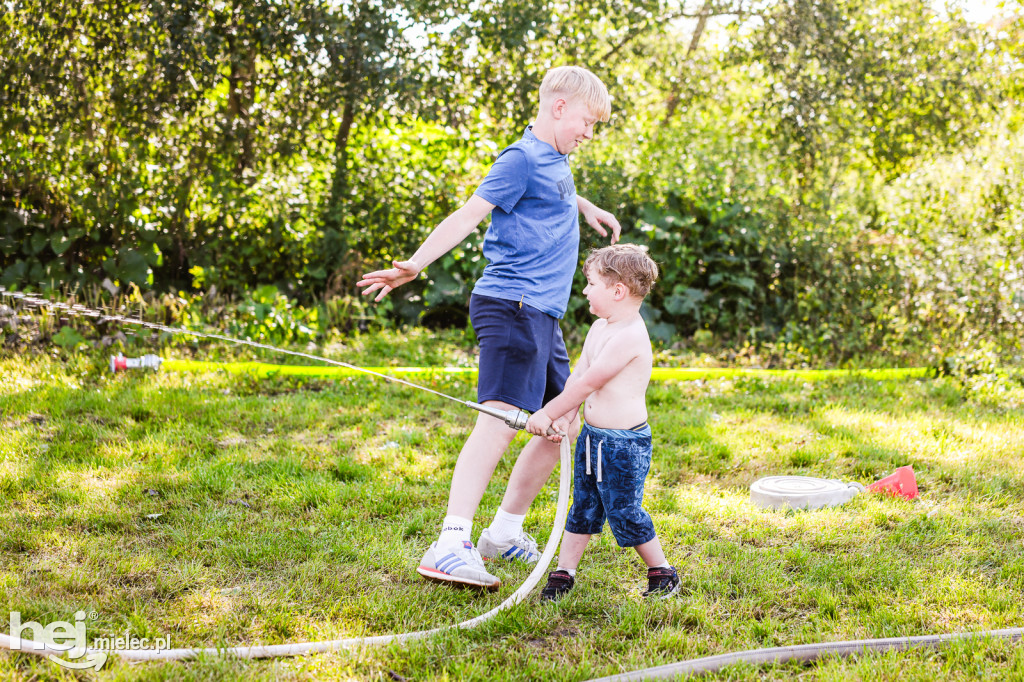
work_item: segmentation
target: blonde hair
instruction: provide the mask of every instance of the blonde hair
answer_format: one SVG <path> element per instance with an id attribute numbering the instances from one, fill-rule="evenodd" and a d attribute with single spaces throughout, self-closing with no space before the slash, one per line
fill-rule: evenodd
<path id="1" fill-rule="evenodd" d="M 594 74 L 584 68 L 576 66 L 561 66 L 550 69 L 546 74 L 540 88 L 540 98 L 542 102 L 561 94 L 568 100 L 577 100 L 582 102 L 592 114 L 604 122 L 609 121 L 611 110 L 611 99 L 606 87 Z"/>
<path id="2" fill-rule="evenodd" d="M 644 298 L 650 292 L 659 274 L 658 266 L 650 257 L 644 248 L 634 244 L 617 244 L 594 250 L 590 253 L 584 264 L 584 273 L 588 274 L 592 272 L 610 285 L 619 281 L 626 286 L 633 297 Z"/>

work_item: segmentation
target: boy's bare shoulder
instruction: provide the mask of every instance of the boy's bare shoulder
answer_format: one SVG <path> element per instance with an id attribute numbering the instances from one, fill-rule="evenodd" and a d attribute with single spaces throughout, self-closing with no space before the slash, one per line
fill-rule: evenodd
<path id="1" fill-rule="evenodd" d="M 631 321 L 628 325 L 622 328 L 620 333 L 623 335 L 628 335 L 631 340 L 637 340 L 642 339 L 649 342 L 649 334 L 644 320 L 638 315 L 635 320 Z"/>
<path id="2" fill-rule="evenodd" d="M 613 345 L 617 352 L 627 352 L 632 355 L 637 355 L 645 348 L 650 348 L 650 339 L 645 323 L 639 318 L 626 324 L 608 327 L 605 337 L 608 344 Z"/>
<path id="3" fill-rule="evenodd" d="M 608 325 L 607 320 L 599 318 L 592 323 L 587 332 L 585 339 L 585 343 L 590 342 L 592 343 L 596 340 L 606 335 L 604 333 Z"/>

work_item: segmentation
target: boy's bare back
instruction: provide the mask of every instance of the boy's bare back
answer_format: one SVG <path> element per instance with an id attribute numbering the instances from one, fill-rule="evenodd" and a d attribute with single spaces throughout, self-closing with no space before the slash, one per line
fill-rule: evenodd
<path id="1" fill-rule="evenodd" d="M 652 372 L 653 355 L 649 335 L 642 317 L 638 313 L 625 319 L 611 323 L 606 319 L 597 319 L 587 334 L 580 360 L 593 371 L 610 374 L 608 381 L 585 399 L 584 416 L 587 423 L 599 428 L 614 429 L 629 429 L 646 421 L 647 415 L 645 396 Z"/>

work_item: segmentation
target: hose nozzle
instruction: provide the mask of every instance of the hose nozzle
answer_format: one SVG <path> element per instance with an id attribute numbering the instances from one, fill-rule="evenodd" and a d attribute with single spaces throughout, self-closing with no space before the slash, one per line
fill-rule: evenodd
<path id="1" fill-rule="evenodd" d="M 509 427 L 516 430 L 523 430 L 528 420 L 530 415 L 521 409 L 503 410 L 486 406 L 470 401 L 466 401 L 465 404 L 481 412 L 501 420 Z"/>

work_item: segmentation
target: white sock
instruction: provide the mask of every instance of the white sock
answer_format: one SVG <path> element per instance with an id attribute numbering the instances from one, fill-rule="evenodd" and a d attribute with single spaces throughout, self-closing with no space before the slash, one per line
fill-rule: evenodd
<path id="1" fill-rule="evenodd" d="M 649 569 L 662 568 L 671 568 L 671 564 L 666 560 L 665 562 L 656 566 L 652 566 L 648 567 Z"/>
<path id="2" fill-rule="evenodd" d="M 438 547 L 448 548 L 461 546 L 463 541 L 471 541 L 471 536 L 473 521 L 470 519 L 454 515 L 447 515 L 442 524 L 442 529 L 437 542 Z"/>
<path id="3" fill-rule="evenodd" d="M 572 569 L 564 568 L 558 565 L 557 570 L 560 571 L 564 571 L 568 573 L 571 577 L 575 577 L 576 573 L 576 569 Z"/>
<path id="4" fill-rule="evenodd" d="M 491 538 L 494 542 L 499 542 L 511 540 L 519 536 L 522 531 L 525 514 L 521 515 L 511 514 L 505 511 L 499 507 L 495 516 L 489 527 Z"/>

